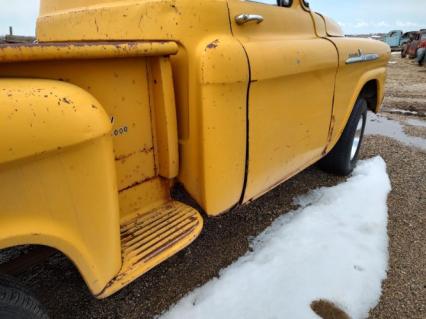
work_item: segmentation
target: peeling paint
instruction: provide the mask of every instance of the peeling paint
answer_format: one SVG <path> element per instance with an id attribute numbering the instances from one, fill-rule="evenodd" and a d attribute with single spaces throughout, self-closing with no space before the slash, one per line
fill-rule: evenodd
<path id="1" fill-rule="evenodd" d="M 214 49 L 218 47 L 219 45 L 219 41 L 220 43 L 219 39 L 217 39 L 207 45 L 206 48 L 207 49 Z"/>
<path id="2" fill-rule="evenodd" d="M 61 43 L 57 42 L 32 43 L 28 44 L 14 44 L 0 45 L 0 62 L 40 61 L 45 60 L 55 60 L 100 58 L 127 57 L 167 55 L 172 55 L 177 53 L 178 47 L 176 43 L 171 41 L 99 41 L 95 42 L 65 42 Z"/>
<path id="3" fill-rule="evenodd" d="M 126 159 L 138 153 L 143 153 L 147 154 L 152 152 L 154 151 L 154 147 L 150 147 L 148 148 L 144 148 L 134 152 L 127 154 L 116 156 L 115 159 L 117 161 L 121 161 Z"/>
<path id="4" fill-rule="evenodd" d="M 120 193 L 124 192 L 130 189 L 140 185 L 146 182 L 153 180 L 157 178 L 157 176 L 153 176 L 155 177 L 149 177 L 145 179 L 139 180 L 141 181 L 136 182 L 129 186 L 119 190 L 119 194 Z"/>

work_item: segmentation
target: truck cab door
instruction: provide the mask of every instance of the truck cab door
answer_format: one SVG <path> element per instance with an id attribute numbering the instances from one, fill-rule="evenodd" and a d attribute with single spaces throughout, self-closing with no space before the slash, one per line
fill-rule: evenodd
<path id="1" fill-rule="evenodd" d="M 300 0 L 259 0 L 255 1 L 228 0 L 232 32 L 244 47 L 249 61 L 251 75 L 248 102 L 248 161 L 246 186 L 243 202 L 259 196 L 318 160 L 325 152 L 331 124 L 335 77 L 338 65 L 338 57 L 336 49 L 330 41 L 316 36 L 314 25 L 311 15 L 302 5 Z"/>

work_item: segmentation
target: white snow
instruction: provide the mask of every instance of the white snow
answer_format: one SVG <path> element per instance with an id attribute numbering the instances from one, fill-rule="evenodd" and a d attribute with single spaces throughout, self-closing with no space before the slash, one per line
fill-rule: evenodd
<path id="1" fill-rule="evenodd" d="M 404 128 L 401 122 L 376 114 L 370 112 L 368 115 L 368 122 L 366 128 L 365 135 L 378 135 L 387 136 L 397 140 L 402 143 L 409 146 L 413 146 L 421 149 L 426 151 L 426 139 L 419 137 L 412 136 L 405 133 Z M 412 120 L 410 121 L 405 121 L 406 124 L 418 126 L 421 121 Z"/>
<path id="2" fill-rule="evenodd" d="M 221 271 L 220 276 L 190 293 L 163 315 L 161 319 L 309 319 L 320 318 L 309 308 L 312 301 L 323 299 L 333 302 L 354 319 L 366 318 L 369 310 L 377 304 L 381 293 L 381 283 L 385 279 L 388 259 L 387 216 L 387 196 L 391 188 L 384 161 L 379 156 L 359 163 L 352 176 L 346 182 L 334 187 L 317 189 L 306 195 L 296 199 L 301 208 L 279 218 L 265 231 L 252 242 L 252 250 L 229 267 Z M 234 225 L 237 232 L 239 225 Z"/>

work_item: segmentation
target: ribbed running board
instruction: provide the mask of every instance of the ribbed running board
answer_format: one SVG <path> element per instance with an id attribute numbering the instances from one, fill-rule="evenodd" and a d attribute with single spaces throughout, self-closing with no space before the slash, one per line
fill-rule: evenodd
<path id="1" fill-rule="evenodd" d="M 194 209 L 180 202 L 172 201 L 164 205 L 142 215 L 136 217 L 121 226 L 121 238 L 123 265 L 120 272 L 107 286 L 101 294 L 97 296 L 99 299 L 105 298 L 113 294 L 139 277 L 154 267 L 187 246 L 198 237 L 202 229 L 203 223 L 201 215 Z"/>

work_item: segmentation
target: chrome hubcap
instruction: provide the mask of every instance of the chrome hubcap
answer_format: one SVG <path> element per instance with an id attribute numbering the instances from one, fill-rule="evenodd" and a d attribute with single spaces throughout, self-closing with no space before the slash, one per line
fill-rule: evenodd
<path id="1" fill-rule="evenodd" d="M 353 142 L 351 150 L 351 159 L 352 161 L 355 157 L 357 152 L 360 145 L 361 138 L 363 125 L 364 117 L 361 116 L 361 117 L 358 123 Z"/>

